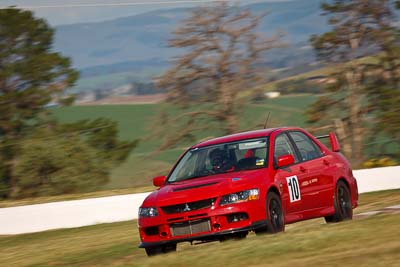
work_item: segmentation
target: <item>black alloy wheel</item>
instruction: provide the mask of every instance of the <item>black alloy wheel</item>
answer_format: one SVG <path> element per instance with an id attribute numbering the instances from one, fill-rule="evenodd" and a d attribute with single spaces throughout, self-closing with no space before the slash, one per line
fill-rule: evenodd
<path id="1" fill-rule="evenodd" d="M 349 189 L 346 183 L 341 180 L 339 180 L 336 186 L 334 194 L 334 206 L 335 212 L 334 214 L 330 216 L 326 216 L 325 219 L 327 223 L 338 222 L 346 220 L 351 220 L 353 216 L 352 204 L 351 199 L 351 194 Z"/>
<path id="2" fill-rule="evenodd" d="M 267 226 L 263 228 L 257 229 L 255 231 L 256 234 L 268 233 L 272 234 L 280 232 L 283 232 L 285 227 L 284 220 L 284 216 L 280 197 L 275 193 L 270 191 L 267 195 L 267 202 L 266 200 L 267 208 Z"/>

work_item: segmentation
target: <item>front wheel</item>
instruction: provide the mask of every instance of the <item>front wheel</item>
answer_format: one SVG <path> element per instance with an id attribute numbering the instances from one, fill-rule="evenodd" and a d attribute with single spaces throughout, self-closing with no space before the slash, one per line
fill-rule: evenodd
<path id="1" fill-rule="evenodd" d="M 170 244 L 166 245 L 150 247 L 145 248 L 145 249 L 147 256 L 155 256 L 161 254 L 172 252 L 176 251 L 177 245 L 178 244 Z"/>
<path id="2" fill-rule="evenodd" d="M 285 226 L 284 221 L 284 216 L 281 201 L 279 195 L 273 192 L 269 192 L 267 195 L 266 208 L 267 206 L 267 226 L 264 228 L 254 230 L 256 234 L 267 233 L 273 234 L 276 233 L 284 231 Z"/>
<path id="3" fill-rule="evenodd" d="M 335 212 L 333 215 L 324 217 L 327 223 L 338 222 L 346 220 L 351 220 L 353 216 L 353 212 L 352 208 L 351 197 L 350 189 L 348 187 L 344 182 L 340 180 L 337 184 L 335 189 L 334 198 L 334 206 Z"/>

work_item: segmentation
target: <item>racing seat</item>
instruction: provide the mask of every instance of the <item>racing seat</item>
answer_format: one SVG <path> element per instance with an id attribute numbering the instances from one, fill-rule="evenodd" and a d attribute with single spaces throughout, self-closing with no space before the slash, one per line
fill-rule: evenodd
<path id="1" fill-rule="evenodd" d="M 236 169 L 239 170 L 250 169 L 255 167 L 256 165 L 257 160 L 261 159 L 257 157 L 248 157 L 246 158 L 240 159 L 236 165 Z"/>

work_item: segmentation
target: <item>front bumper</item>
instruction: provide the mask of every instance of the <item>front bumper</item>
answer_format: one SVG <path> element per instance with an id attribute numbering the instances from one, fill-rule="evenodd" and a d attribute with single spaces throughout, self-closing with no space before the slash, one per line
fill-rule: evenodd
<path id="1" fill-rule="evenodd" d="M 141 218 L 138 220 L 140 236 L 142 243 L 138 246 L 142 248 L 189 241 L 209 241 L 221 239 L 225 235 L 252 230 L 266 226 L 266 214 L 264 200 L 258 200 L 245 202 L 219 207 L 214 206 L 210 208 L 187 212 L 171 214 L 163 214 L 161 211 L 159 216 L 150 218 Z"/>
<path id="2" fill-rule="evenodd" d="M 253 223 L 249 226 L 241 228 L 233 229 L 231 230 L 218 232 L 210 234 L 199 235 L 197 236 L 181 238 L 177 238 L 172 240 L 167 240 L 155 242 L 142 242 L 139 244 L 139 248 L 145 248 L 149 247 L 158 246 L 174 243 L 186 242 L 199 241 L 212 241 L 219 240 L 225 236 L 231 234 L 249 231 L 257 229 L 266 227 L 267 225 L 267 221 L 265 220 L 263 221 Z"/>

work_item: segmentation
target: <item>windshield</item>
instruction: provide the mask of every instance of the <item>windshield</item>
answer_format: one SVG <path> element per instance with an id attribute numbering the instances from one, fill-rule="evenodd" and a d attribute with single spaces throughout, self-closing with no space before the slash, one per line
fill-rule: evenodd
<path id="1" fill-rule="evenodd" d="M 174 182 L 211 175 L 230 172 L 248 170 L 262 168 L 267 166 L 267 138 L 260 138 L 258 139 L 250 139 L 204 147 L 189 150 L 183 157 L 177 165 L 169 177 L 168 182 Z"/>

